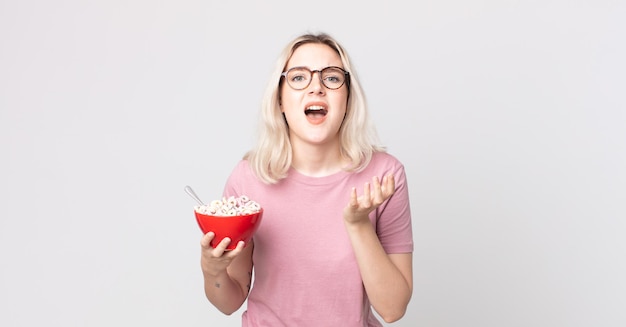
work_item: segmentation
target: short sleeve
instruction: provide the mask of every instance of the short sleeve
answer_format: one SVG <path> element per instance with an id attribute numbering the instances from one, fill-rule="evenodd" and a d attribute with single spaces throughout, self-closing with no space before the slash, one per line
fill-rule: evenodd
<path id="1" fill-rule="evenodd" d="M 396 189 L 393 195 L 384 203 L 379 208 L 376 223 L 377 234 L 382 245 L 387 253 L 408 253 L 413 252 L 414 245 L 413 240 L 412 226 L 408 186 L 404 167 L 401 163 L 397 162 L 392 170 L 394 176 Z"/>

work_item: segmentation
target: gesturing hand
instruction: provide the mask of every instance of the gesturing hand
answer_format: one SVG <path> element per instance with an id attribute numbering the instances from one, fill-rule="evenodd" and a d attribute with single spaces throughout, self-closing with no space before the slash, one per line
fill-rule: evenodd
<path id="1" fill-rule="evenodd" d="M 372 177 L 372 183 L 365 183 L 363 194 L 357 197 L 357 192 L 356 187 L 352 188 L 350 200 L 349 204 L 344 209 L 344 220 L 348 223 L 356 223 L 368 221 L 368 215 L 385 201 L 391 197 L 395 191 L 395 181 L 393 175 L 385 175 L 381 183 L 378 177 Z"/>

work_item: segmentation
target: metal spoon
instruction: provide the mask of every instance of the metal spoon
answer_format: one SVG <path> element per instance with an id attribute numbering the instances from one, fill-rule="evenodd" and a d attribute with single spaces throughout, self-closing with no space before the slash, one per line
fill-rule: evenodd
<path id="1" fill-rule="evenodd" d="M 190 196 L 201 205 L 205 205 L 200 199 L 191 187 L 187 185 L 184 189 L 186 193 Z"/>

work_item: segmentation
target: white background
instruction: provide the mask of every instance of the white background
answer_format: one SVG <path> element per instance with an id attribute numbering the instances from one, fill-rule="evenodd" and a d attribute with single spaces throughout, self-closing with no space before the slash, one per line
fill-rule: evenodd
<path id="1" fill-rule="evenodd" d="M 229 317 L 221 314 L 204 299 L 199 261 L 200 232 L 192 214 L 193 201 L 182 190 L 191 184 L 205 201 L 220 196 L 227 174 L 252 144 L 261 96 L 280 49 L 295 36 L 305 32 L 328 32 L 342 42 L 352 57 L 384 144 L 406 165 L 412 204 L 415 242 L 414 265 L 415 291 L 406 316 L 396 326 L 626 326 L 626 172 L 626 19 L 625 1 L 459 1 L 317 1 L 304 3 L 292 1 L 77 1 L 0 1 L 0 326 L 240 326 L 240 311 Z"/>

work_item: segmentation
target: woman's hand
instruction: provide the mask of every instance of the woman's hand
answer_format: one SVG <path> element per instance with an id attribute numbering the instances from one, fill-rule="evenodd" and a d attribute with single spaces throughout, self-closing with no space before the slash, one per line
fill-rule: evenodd
<path id="1" fill-rule="evenodd" d="M 412 253 L 398 253 L 388 254 L 383 247 L 373 225 L 369 219 L 369 214 L 375 210 L 395 193 L 395 181 L 393 175 L 386 175 L 380 183 L 377 177 L 373 178 L 371 183 L 365 183 L 363 194 L 357 197 L 356 187 L 352 189 L 349 205 L 344 208 L 344 221 L 354 252 L 365 289 L 371 304 L 378 314 L 388 323 L 396 321 L 404 315 L 412 294 Z"/>
<path id="2" fill-rule="evenodd" d="M 215 277 L 226 272 L 227 268 L 238 254 L 241 253 L 245 245 L 243 241 L 240 241 L 234 250 L 226 251 L 226 247 L 230 244 L 231 240 L 229 237 L 224 238 L 214 249 L 210 244 L 216 235 L 212 232 L 209 232 L 203 236 L 201 240 L 201 266 L 204 274 Z"/>
<path id="3" fill-rule="evenodd" d="M 207 298 L 222 312 L 229 315 L 239 309 L 245 300 L 250 289 L 253 263 L 252 262 L 253 243 L 251 241 L 246 247 L 242 240 L 237 244 L 236 248 L 230 251 L 226 251 L 226 247 L 231 243 L 231 238 L 224 238 L 214 249 L 210 244 L 215 237 L 214 232 L 208 232 L 201 238 L 201 266 L 204 278 L 204 287 Z"/>
<path id="4" fill-rule="evenodd" d="M 372 177 L 372 183 L 365 183 L 364 188 L 363 195 L 357 197 L 357 192 L 356 187 L 352 188 L 350 200 L 349 204 L 344 209 L 344 220 L 346 223 L 353 224 L 369 222 L 369 214 L 384 202 L 391 197 L 395 191 L 395 181 L 393 175 L 385 175 L 381 183 L 378 177 Z"/>

